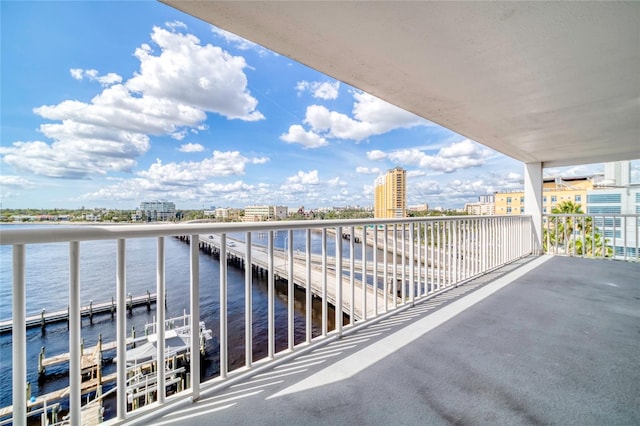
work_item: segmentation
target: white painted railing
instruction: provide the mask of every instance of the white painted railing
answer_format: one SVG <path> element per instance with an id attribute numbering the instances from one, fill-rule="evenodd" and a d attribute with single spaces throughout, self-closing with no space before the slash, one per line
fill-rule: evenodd
<path id="1" fill-rule="evenodd" d="M 632 261 L 640 261 L 640 214 L 548 214 L 543 217 L 543 245 L 546 253 L 558 255 L 591 258 L 603 258 Z"/>
<path id="2" fill-rule="evenodd" d="M 515 260 L 535 252 L 532 222 L 529 216 L 465 216 L 410 219 L 199 224 L 92 226 L 7 230 L 2 233 L 1 244 L 13 246 L 13 334 L 12 339 L 13 361 L 12 372 L 14 425 L 26 424 L 27 413 L 26 388 L 26 346 L 25 249 L 28 245 L 58 242 L 69 242 L 69 321 L 70 383 L 69 396 L 71 424 L 81 424 L 81 380 L 80 253 L 82 241 L 117 240 L 116 264 L 117 390 L 117 416 L 113 424 L 136 418 L 136 412 L 127 412 L 126 385 L 126 257 L 127 239 L 157 237 L 157 288 L 156 319 L 158 332 L 157 365 L 165 365 L 164 335 L 165 313 L 165 237 L 190 236 L 190 261 L 188 266 L 190 273 L 190 315 L 199 319 L 200 290 L 199 249 L 212 243 L 214 234 L 221 260 L 229 254 L 244 256 L 245 298 L 245 368 L 232 374 L 245 374 L 259 363 L 266 363 L 280 356 L 275 349 L 274 288 L 277 275 L 288 280 L 287 295 L 294 295 L 294 283 L 305 291 L 305 342 L 295 346 L 293 321 L 294 315 L 293 297 L 288 297 L 288 344 L 285 352 L 295 351 L 298 346 L 312 343 L 311 314 L 312 292 L 322 300 L 322 323 L 320 339 L 343 332 L 343 312 L 350 316 L 349 328 L 421 298 L 428 297 Z M 196 401 L 202 390 L 228 378 L 227 291 L 227 262 L 220 262 L 219 377 L 200 383 L 200 357 L 191 355 L 191 384 L 183 393 Z M 268 275 L 268 349 L 266 359 L 254 361 L 251 333 L 253 269 L 245 265 L 264 265 Z M 191 321 L 191 354 L 199 353 L 199 321 Z M 161 391 L 147 410 L 170 404 L 179 395 L 168 397 Z M 283 251 L 274 249 L 274 232 L 287 232 L 288 243 Z M 321 231 L 321 253 L 311 253 L 311 232 Z M 252 244 L 252 232 L 267 236 L 267 249 Z M 335 330 L 328 331 L 328 303 L 335 305 Z M 294 250 L 294 231 L 304 234 L 304 251 Z M 228 249 L 229 233 L 244 235 L 243 242 Z M 165 370 L 158 367 L 158 389 L 165 389 Z M 356 259 L 356 237 L 361 241 L 366 240 L 360 258 Z M 327 238 L 335 238 L 335 252 L 332 257 L 327 250 Z M 348 236 L 349 257 L 343 258 L 343 239 Z M 286 258 L 284 269 L 279 263 L 280 255 Z"/>

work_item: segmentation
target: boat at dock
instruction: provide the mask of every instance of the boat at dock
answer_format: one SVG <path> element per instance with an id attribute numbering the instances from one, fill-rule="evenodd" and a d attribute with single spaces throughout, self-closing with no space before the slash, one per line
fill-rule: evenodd
<path id="1" fill-rule="evenodd" d="M 134 410 L 157 399 L 158 386 L 157 379 L 158 364 L 157 359 L 157 349 L 158 337 L 155 320 L 145 325 L 144 336 L 127 338 L 126 363 L 126 389 L 128 410 Z M 113 386 L 117 378 L 117 373 L 102 375 L 102 369 L 106 360 L 117 359 L 103 356 L 105 352 L 112 351 L 116 348 L 115 341 L 103 344 L 101 336 L 98 345 L 83 351 L 82 364 L 82 388 L 83 400 L 88 402 L 82 406 L 83 424 L 94 424 L 101 423 L 103 414 L 102 401 L 114 393 L 117 388 Z M 189 365 L 191 354 L 191 315 L 184 313 L 179 317 L 166 319 L 164 332 L 165 348 L 165 393 L 169 395 L 187 388 L 190 382 Z M 65 420 L 60 410 L 68 398 L 69 388 L 66 387 L 40 396 L 27 395 L 27 405 L 31 416 L 45 416 L 54 423 L 59 419 Z M 69 354 L 60 354 L 49 358 L 45 357 L 43 347 L 38 366 L 41 380 L 46 380 L 45 367 L 69 361 Z M 206 342 L 212 339 L 212 331 L 206 328 L 204 321 L 199 321 L 199 345 L 200 353 L 195 356 L 205 355 L 206 350 Z M 12 423 L 13 406 L 0 408 L 0 425 Z"/>

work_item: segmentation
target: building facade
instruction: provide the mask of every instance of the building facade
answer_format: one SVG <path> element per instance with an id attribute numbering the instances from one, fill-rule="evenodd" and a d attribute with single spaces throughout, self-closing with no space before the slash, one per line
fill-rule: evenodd
<path id="1" fill-rule="evenodd" d="M 175 203 L 164 200 L 156 200 L 154 201 L 149 201 L 141 202 L 140 206 L 135 216 L 142 218 L 144 216 L 147 221 L 163 221 L 174 220 L 176 217 Z"/>
<path id="2" fill-rule="evenodd" d="M 273 220 L 278 220 L 285 219 L 288 214 L 288 207 L 284 206 L 255 205 L 254 205 L 245 207 L 244 212 L 244 216 L 243 221 L 248 222 L 268 221 Z"/>
<path id="3" fill-rule="evenodd" d="M 495 215 L 495 203 L 484 203 L 478 202 L 476 203 L 466 203 L 464 207 L 464 212 L 470 215 Z"/>
<path id="4" fill-rule="evenodd" d="M 587 191 L 593 189 L 594 185 L 593 178 L 589 177 L 562 178 L 544 178 L 543 189 L 543 198 L 542 203 L 543 209 L 542 214 L 551 213 L 554 207 L 561 202 L 570 201 L 581 205 L 582 211 L 586 211 Z M 515 191 L 513 192 L 499 192 L 495 194 L 495 214 L 500 215 L 515 215 L 524 214 L 525 202 L 524 191 Z"/>
<path id="5" fill-rule="evenodd" d="M 386 174 L 377 178 L 374 185 L 374 218 L 401 218 L 406 217 L 406 172 L 403 168 L 396 167 L 396 168 L 388 170 Z"/>
<path id="6" fill-rule="evenodd" d="M 640 235 L 640 224 L 635 217 L 627 217 L 623 215 L 634 214 L 640 214 L 640 184 L 630 184 L 630 163 L 626 161 L 605 164 L 605 173 L 603 182 L 587 192 L 587 204 L 586 213 L 592 215 L 595 227 L 602 233 L 608 244 L 613 248 L 615 257 L 637 257 L 638 235 Z"/>

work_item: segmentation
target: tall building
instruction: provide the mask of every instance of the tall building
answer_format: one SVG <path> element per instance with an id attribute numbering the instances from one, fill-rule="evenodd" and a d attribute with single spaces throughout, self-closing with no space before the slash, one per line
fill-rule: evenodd
<path id="1" fill-rule="evenodd" d="M 399 167 L 388 170 L 386 174 L 377 178 L 374 185 L 374 218 L 399 218 L 406 217 L 406 171 Z"/>

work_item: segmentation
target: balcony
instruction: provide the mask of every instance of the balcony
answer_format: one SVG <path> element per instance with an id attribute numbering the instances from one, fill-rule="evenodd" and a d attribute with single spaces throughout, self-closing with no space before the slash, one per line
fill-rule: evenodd
<path id="1" fill-rule="evenodd" d="M 68 383 L 69 423 L 76 424 L 98 422 L 100 415 L 89 421 L 91 407 L 100 406 L 107 393 L 114 401 L 114 409 L 103 416 L 109 423 L 203 424 L 220 415 L 219 421 L 256 424 L 309 421 L 317 423 L 475 423 L 638 423 L 640 412 L 633 400 L 640 392 L 636 353 L 640 350 L 637 329 L 640 295 L 637 280 L 640 263 L 531 255 L 538 252 L 530 216 L 475 217 L 223 224 L 55 228 L 3 231 L 2 245 L 12 245 L 13 267 L 12 304 L 12 360 L 10 368 L 3 358 L 2 369 L 11 369 L 14 424 L 24 424 L 28 414 L 43 408 L 43 395 L 26 401 L 26 378 L 33 376 L 37 355 L 27 351 L 26 319 L 33 311 L 25 297 L 26 266 L 32 261 L 26 254 L 28 248 L 58 241 L 68 245 L 69 353 Z M 116 248 L 113 257 L 99 260 L 116 266 L 110 277 L 116 299 L 114 320 L 101 327 L 115 328 L 115 385 L 109 391 L 84 396 L 82 338 L 90 331 L 81 315 L 82 302 L 91 290 L 80 280 L 84 248 L 92 242 L 107 240 Z M 150 334 L 155 345 L 143 363 L 151 364 L 143 376 L 131 366 L 131 347 L 127 263 L 136 240 L 154 238 L 155 260 L 149 282 L 155 282 L 157 297 Z M 189 355 L 208 347 L 207 357 L 187 356 L 185 366 L 179 366 L 168 351 L 177 327 L 167 325 L 165 266 L 172 257 L 180 258 L 184 276 L 189 272 L 186 313 L 192 318 L 180 329 Z M 184 258 L 166 248 L 172 236 L 190 240 Z M 566 241 L 579 241 L 578 230 L 588 228 L 575 226 L 562 244 L 565 255 L 575 254 Z M 255 295 L 259 279 L 265 280 L 264 310 L 255 310 L 260 301 Z M 204 265 L 219 262 L 209 255 L 224 259 L 213 277 Z M 212 342 L 203 346 L 202 331 L 212 329 Z M 233 297 L 240 299 L 241 312 L 230 308 Z M 200 364 L 214 359 L 215 369 Z M 229 283 L 241 279 L 241 290 Z"/>

